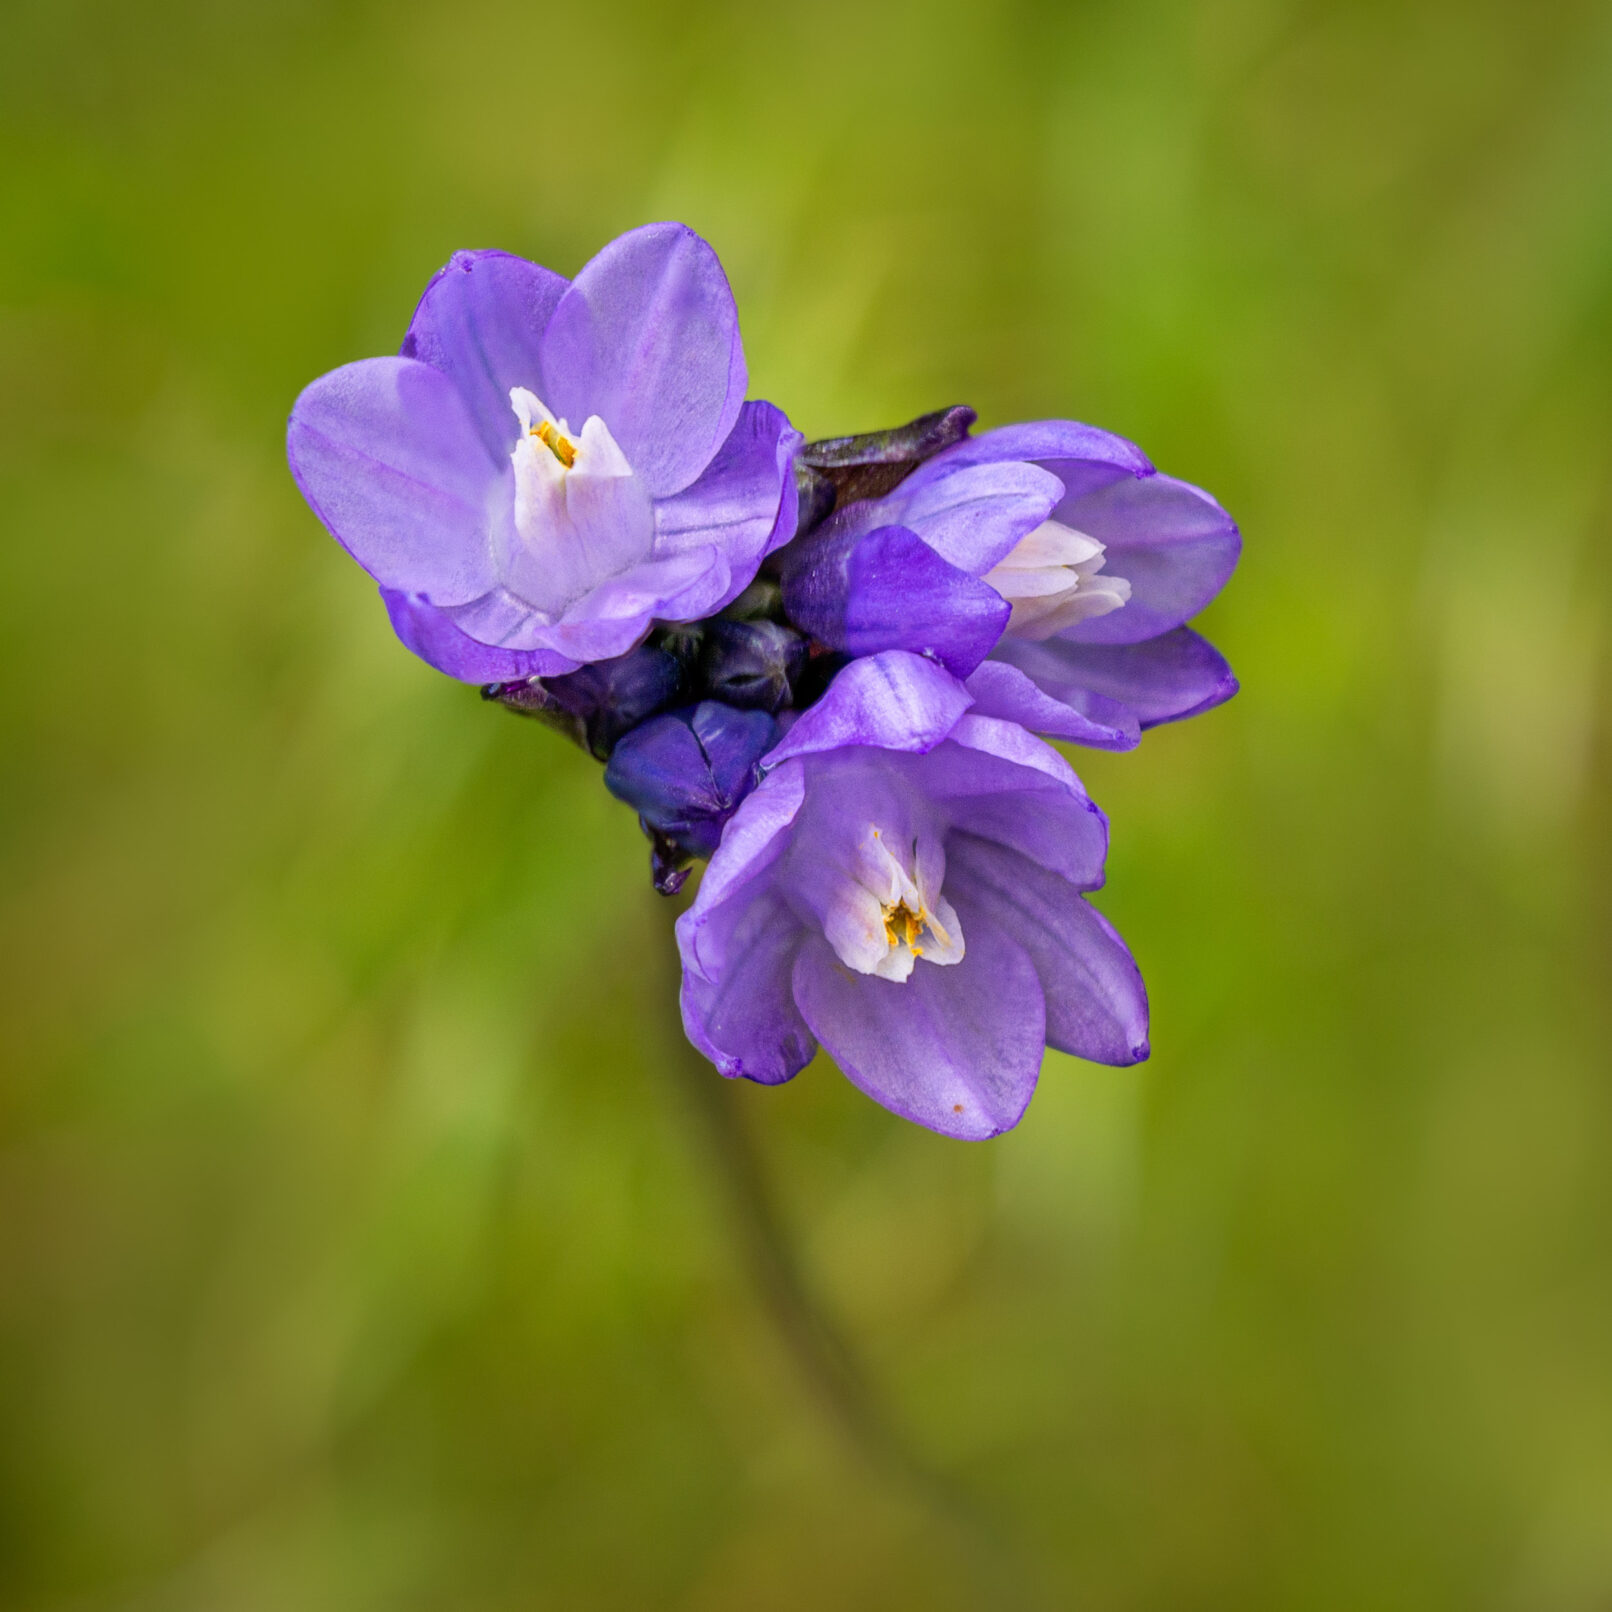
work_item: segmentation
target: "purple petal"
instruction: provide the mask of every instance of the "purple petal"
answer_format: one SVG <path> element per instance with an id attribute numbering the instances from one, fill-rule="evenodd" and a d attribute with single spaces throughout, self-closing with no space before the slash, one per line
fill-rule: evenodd
<path id="1" fill-rule="evenodd" d="M 776 892 L 768 890 L 752 903 L 734 905 L 719 915 L 706 939 L 707 948 L 720 949 L 726 963 L 712 978 L 685 967 L 681 1000 L 684 1025 L 690 1040 L 727 1078 L 741 1077 L 765 1084 L 779 1084 L 792 1078 L 812 1058 L 817 1046 L 792 997 L 792 972 L 803 934 L 800 922 Z"/>
<path id="2" fill-rule="evenodd" d="M 491 468 L 466 405 L 445 375 L 423 363 L 405 358 L 377 358 L 346 365 L 316 380 L 299 396 L 288 425 L 288 457 L 298 488 L 330 532 L 380 585 L 426 596 L 439 605 L 458 605 L 477 598 L 494 585 L 489 516 L 501 480 Z"/>
<path id="3" fill-rule="evenodd" d="M 543 400 L 578 429 L 589 414 L 600 416 L 654 497 L 666 497 L 690 485 L 712 461 L 736 422 L 747 380 L 736 310 L 727 279 L 712 248 L 685 226 L 664 222 L 635 229 L 613 241 L 584 267 L 557 307 L 542 340 L 542 369 L 549 392 Z"/>
<path id="4" fill-rule="evenodd" d="M 510 400 L 510 390 L 518 385 L 546 398 L 539 353 L 543 331 L 569 284 L 564 278 L 536 264 L 501 251 L 460 251 L 432 278 L 415 312 L 401 355 L 419 359 L 448 376 L 467 403 L 486 450 L 499 469 L 506 464 L 520 431 Z"/>
<path id="5" fill-rule="evenodd" d="M 954 448 L 923 465 L 886 498 L 848 507 L 845 520 L 858 522 L 864 531 L 873 523 L 904 525 L 914 530 L 947 561 L 972 575 L 981 576 L 1004 558 L 1020 540 L 1044 521 L 1063 494 L 1062 482 L 1036 465 L 1010 461 L 958 466 L 952 459 Z"/>
<path id="6" fill-rule="evenodd" d="M 889 1110 L 948 1136 L 980 1140 L 1010 1129 L 1021 1117 L 1033 1093 L 1043 1058 L 1045 1008 L 1040 984 L 1029 954 L 980 911 L 963 918 L 966 954 L 960 963 L 944 968 L 920 962 L 906 982 L 898 983 L 847 970 L 821 936 L 811 936 L 797 954 L 793 977 L 794 997 L 808 1027 L 852 1082 Z"/>
<path id="7" fill-rule="evenodd" d="M 784 605 L 791 620 L 829 647 L 858 656 L 899 648 L 932 657 L 957 676 L 966 676 L 990 653 L 1006 626 L 1012 608 L 986 583 L 946 561 L 913 530 L 889 525 L 860 536 L 831 532 L 789 550 L 798 560 L 784 570 Z"/>
<path id="8" fill-rule="evenodd" d="M 751 566 L 793 537 L 798 495 L 791 467 L 802 438 L 779 408 L 764 401 L 744 402 L 734 427 L 713 460 L 691 486 L 655 504 L 656 553 L 674 553 L 688 547 L 715 543 L 733 555 L 735 572 L 742 570 L 741 558 L 754 557 Z"/>
<path id="9" fill-rule="evenodd" d="M 903 651 L 889 651 L 852 662 L 837 674 L 824 696 L 795 722 L 782 742 L 765 759 L 769 770 L 788 758 L 856 744 L 898 751 L 927 751 L 947 737 L 973 702 L 960 681 L 931 661 Z"/>
<path id="10" fill-rule="evenodd" d="M 1101 886 L 1108 841 L 1107 821 L 1061 756 L 1016 724 L 969 713 L 958 721 L 947 743 L 927 756 L 919 785 L 927 800 L 943 807 L 954 826 L 1019 851 L 1083 890 Z"/>
<path id="11" fill-rule="evenodd" d="M 711 928 L 716 915 L 727 902 L 742 902 L 781 858 L 805 798 L 805 775 L 801 762 L 793 761 L 778 767 L 741 805 L 725 829 L 722 841 L 702 879 L 695 902 L 677 921 L 678 944 L 686 966 L 713 980 L 723 965 L 725 954 L 719 928 Z"/>
<path id="12" fill-rule="evenodd" d="M 958 467 L 1016 460 L 1041 463 L 1058 474 L 1068 488 L 1082 490 L 1126 476 L 1151 475 L 1154 467 L 1138 447 L 1124 438 L 1092 426 L 1062 419 L 1007 425 L 970 438 L 939 455 L 932 463 L 937 473 L 941 466 Z"/>
<path id="13" fill-rule="evenodd" d="M 1204 712 L 1232 697 L 1239 685 L 1229 666 L 1213 645 L 1189 628 L 1180 627 L 1139 644 L 1093 645 L 1074 642 L 1067 636 L 1032 644 L 1008 638 L 999 647 L 995 655 L 1021 669 L 1048 698 L 1101 720 L 1104 713 L 1124 712 L 1144 729 Z"/>
<path id="14" fill-rule="evenodd" d="M 577 670 L 578 662 L 551 649 L 509 650 L 482 643 L 460 630 L 447 614 L 427 602 L 384 587 L 380 590 L 395 633 L 407 648 L 436 669 L 462 681 L 477 683 L 511 681 L 532 676 L 554 676 Z"/>
<path id="15" fill-rule="evenodd" d="M 1059 504 L 1053 518 L 1102 542 L 1107 550 L 1104 571 L 1131 582 L 1131 598 L 1122 608 L 1078 624 L 1062 636 L 1079 643 L 1129 644 L 1156 637 L 1180 625 L 1214 598 L 1234 570 L 1242 546 L 1237 526 L 1210 494 L 1177 479 L 1157 474 L 1142 478 L 1121 480 Z"/>
<path id="16" fill-rule="evenodd" d="M 981 914 L 1018 940 L 1033 961 L 1045 995 L 1047 1044 L 1073 1055 L 1109 1065 L 1130 1065 L 1148 1057 L 1148 1007 L 1145 987 L 1133 959 L 1114 929 L 1069 883 L 1018 853 L 965 834 L 954 834 L 947 843 L 947 893 L 957 907 L 970 948 Z"/>
<path id="17" fill-rule="evenodd" d="M 1108 750 L 1127 750 L 1139 743 L 1140 731 L 1136 718 L 1121 712 L 1114 724 L 1102 723 L 1043 692 L 1026 674 L 1005 660 L 993 659 L 983 662 L 965 681 L 975 699 L 974 714 L 1016 722 L 1032 732 Z"/>

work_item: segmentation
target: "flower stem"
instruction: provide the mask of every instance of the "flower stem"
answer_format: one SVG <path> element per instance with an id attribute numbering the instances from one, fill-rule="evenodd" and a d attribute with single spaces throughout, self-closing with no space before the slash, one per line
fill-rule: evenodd
<path id="1" fill-rule="evenodd" d="M 685 904 L 658 897 L 652 953 L 669 962 L 665 1013 L 667 1061 L 701 1133 L 702 1144 L 719 1178 L 749 1273 L 778 1334 L 818 1406 L 860 1458 L 877 1474 L 898 1482 L 946 1524 L 966 1556 L 979 1593 L 979 1604 L 997 1609 L 1040 1606 L 1041 1598 L 1031 1592 L 1023 1564 L 958 1486 L 923 1460 L 899 1433 L 879 1403 L 863 1364 L 842 1330 L 813 1293 L 742 1112 L 741 1083 L 724 1080 L 683 1035 L 678 997 L 681 976 L 671 924 Z"/>

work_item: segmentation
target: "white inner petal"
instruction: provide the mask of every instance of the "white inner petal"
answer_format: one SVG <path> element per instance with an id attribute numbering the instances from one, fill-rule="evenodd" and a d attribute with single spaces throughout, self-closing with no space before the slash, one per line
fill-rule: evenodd
<path id="1" fill-rule="evenodd" d="M 955 911 L 939 890 L 944 866 L 937 846 L 907 846 L 907 857 L 898 856 L 880 829 L 871 825 L 856 847 L 849 868 L 842 870 L 824 916 L 824 933 L 843 963 L 858 972 L 900 982 L 907 980 L 919 959 L 944 967 L 961 961 L 965 953 L 961 926 Z"/>
<path id="2" fill-rule="evenodd" d="M 1101 616 L 1121 607 L 1131 596 L 1129 581 L 1104 572 L 1105 547 L 1093 537 L 1049 519 L 1021 540 L 1011 553 L 983 579 L 1013 606 L 1007 634 L 1031 640 L 1044 640 L 1081 621 Z"/>
<path id="3" fill-rule="evenodd" d="M 506 588 L 536 609 L 555 615 L 603 582 L 650 557 L 655 532 L 650 496 L 602 419 L 591 415 L 576 432 L 528 389 L 516 387 L 509 396 L 522 430 L 511 456 L 514 479 L 513 540 L 500 555 Z"/>

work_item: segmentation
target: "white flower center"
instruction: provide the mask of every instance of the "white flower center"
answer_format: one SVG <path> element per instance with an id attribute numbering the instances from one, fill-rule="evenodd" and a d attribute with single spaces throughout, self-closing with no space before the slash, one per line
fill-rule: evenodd
<path id="1" fill-rule="evenodd" d="M 1118 610 L 1131 596 L 1130 582 L 1103 572 L 1105 549 L 1096 539 L 1049 519 L 1020 541 L 1013 551 L 983 579 L 1013 606 L 1007 634 L 1039 642 L 1073 625 Z"/>
<path id="2" fill-rule="evenodd" d="M 855 971 L 899 982 L 907 980 L 919 959 L 942 967 L 957 963 L 964 957 L 963 934 L 956 912 L 940 892 L 941 869 L 937 846 L 928 848 L 932 854 L 923 855 L 917 842 L 912 845 L 910 865 L 893 854 L 879 827 L 871 827 L 853 854 L 849 868 L 829 903 L 824 920 L 824 933 L 840 959 Z"/>
<path id="3" fill-rule="evenodd" d="M 555 613 L 599 584 L 649 557 L 653 545 L 654 523 L 650 498 L 604 421 L 595 414 L 577 432 L 528 389 L 516 387 L 509 398 L 522 430 L 510 457 L 514 475 L 513 547 L 505 558 L 505 582 L 512 592 L 540 610 Z"/>

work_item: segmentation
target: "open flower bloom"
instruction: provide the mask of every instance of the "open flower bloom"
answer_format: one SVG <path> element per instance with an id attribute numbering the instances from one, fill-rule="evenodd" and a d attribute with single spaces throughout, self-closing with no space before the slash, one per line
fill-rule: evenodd
<path id="1" fill-rule="evenodd" d="M 362 360 L 325 375 L 302 392 L 291 415 L 287 449 L 297 485 L 332 534 L 379 584 L 397 634 L 416 653 L 449 675 L 476 682 L 560 673 L 631 650 L 655 620 L 690 621 L 722 609 L 747 586 L 764 556 L 793 535 L 797 497 L 790 464 L 800 439 L 778 408 L 744 398 L 747 376 L 732 293 L 712 248 L 683 225 L 655 223 L 612 241 L 570 282 L 544 268 L 500 252 L 458 252 L 425 290 L 399 357 Z"/>
<path id="2" fill-rule="evenodd" d="M 923 651 L 965 678 L 987 655 L 1021 669 L 1046 697 L 1033 724 L 1037 731 L 1103 748 L 1132 748 L 1145 728 L 1205 711 L 1234 694 L 1237 683 L 1221 654 L 1184 624 L 1218 593 L 1238 561 L 1241 537 L 1229 516 L 1207 492 L 1156 471 L 1138 448 L 1115 435 L 1072 422 L 1050 421 L 999 428 L 956 444 L 928 459 L 886 496 L 847 504 L 785 554 L 785 602 L 807 630 L 852 654 L 896 647 Z M 932 552 L 926 567 L 893 556 L 916 536 Z"/>
<path id="3" fill-rule="evenodd" d="M 890 651 L 852 662 L 764 759 L 765 777 L 729 821 L 693 904 L 676 925 L 684 965 L 683 1012 L 688 1036 L 726 1074 L 774 1084 L 790 1079 L 822 1045 L 858 1087 L 890 1110 L 947 1135 L 978 1140 L 1016 1124 L 1033 1093 L 1046 1045 L 1111 1065 L 1147 1057 L 1147 1005 L 1141 978 L 1121 939 L 1082 896 L 1102 883 L 1108 827 L 1061 756 L 1010 719 L 1015 700 L 1038 696 L 1011 666 L 982 666 L 969 688 L 927 657 Z"/>

